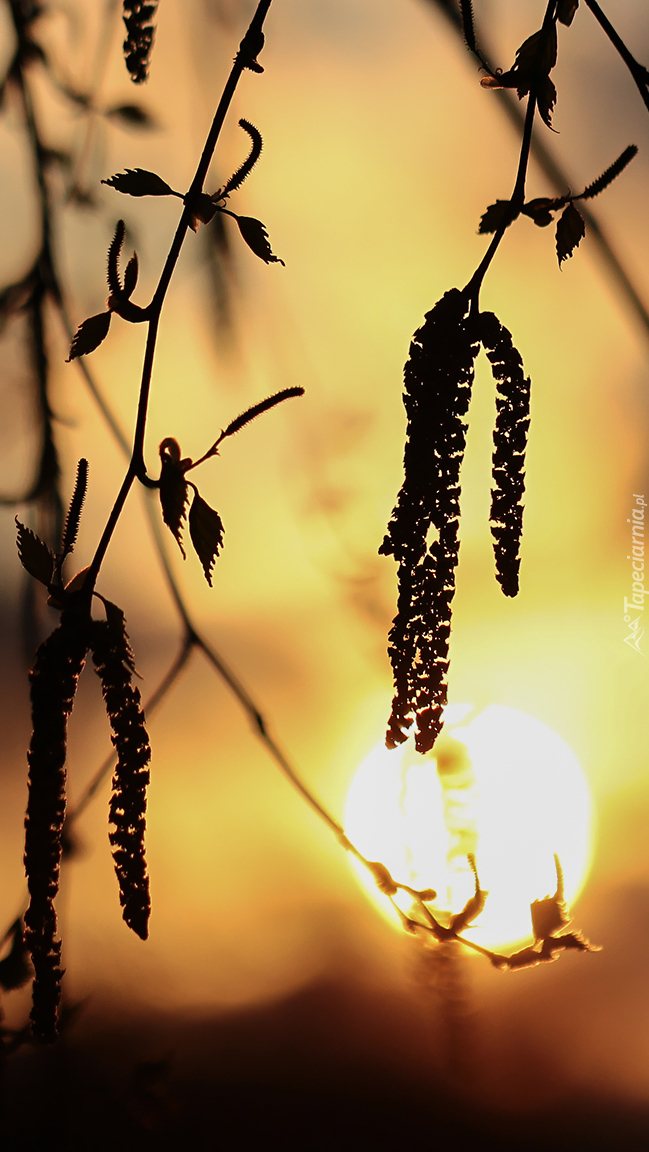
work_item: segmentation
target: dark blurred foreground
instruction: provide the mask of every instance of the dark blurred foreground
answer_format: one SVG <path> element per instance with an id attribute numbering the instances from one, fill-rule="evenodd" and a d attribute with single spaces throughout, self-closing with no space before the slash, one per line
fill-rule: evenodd
<path id="1" fill-rule="evenodd" d="M 5 1062 L 1 1148 L 6 1150 L 87 1149 L 127 1152 L 177 1148 L 218 1149 L 402 1149 L 414 1142 L 431 1149 L 543 1150 L 649 1148 L 649 1109 L 553 1083 L 545 1105 L 524 1106 L 524 1080 L 530 1076 L 543 1093 L 543 1077 L 552 1077 L 532 1052 L 520 1051 L 504 1073 L 512 1101 L 517 1099 L 516 1076 L 521 1078 L 520 1102 L 498 1110 L 487 1085 L 494 1068 L 473 1078 L 469 1059 L 463 1072 L 455 1068 L 455 1086 L 440 1072 L 439 1039 L 410 1000 L 331 983 L 309 987 L 274 1005 L 199 1019 L 175 1015 L 101 1016 L 89 1003 L 79 1009 L 62 1038 L 53 1048 L 23 1050 Z M 483 1079 L 479 1095 L 475 1081 Z"/>

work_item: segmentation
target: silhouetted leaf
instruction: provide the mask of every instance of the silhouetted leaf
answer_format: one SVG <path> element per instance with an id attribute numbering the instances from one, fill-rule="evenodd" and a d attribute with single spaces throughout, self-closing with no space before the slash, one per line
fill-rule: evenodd
<path id="1" fill-rule="evenodd" d="M 19 988 L 28 982 L 31 977 L 31 969 L 28 958 L 28 951 L 25 943 L 22 919 L 18 918 L 14 923 L 9 932 L 11 943 L 10 951 L 0 962 L 0 987 L 6 991 L 11 991 Z"/>
<path id="2" fill-rule="evenodd" d="M 252 141 L 252 147 L 248 157 L 223 187 L 220 193 L 219 199 L 224 198 L 239 188 L 250 173 L 260 156 L 263 145 L 261 134 L 250 122 L 244 119 L 239 119 L 239 125 L 248 133 Z"/>
<path id="3" fill-rule="evenodd" d="M 442 716 L 447 697 L 448 646 L 458 553 L 459 475 L 465 444 L 466 425 L 462 418 L 467 414 L 478 347 L 466 297 L 452 289 L 436 304 L 414 336 L 405 370 L 404 402 L 408 418 L 404 464 L 405 478 L 379 553 L 394 556 L 398 563 L 398 610 L 389 635 L 389 652 L 394 676 L 395 692 L 386 739 L 389 748 L 404 741 L 415 717 L 417 725 L 415 743 L 419 752 L 430 751 L 443 723 Z M 428 546 L 429 529 L 437 530 L 438 538 Z"/>
<path id="4" fill-rule="evenodd" d="M 480 234 L 485 234 L 494 233 L 502 227 L 512 222 L 516 216 L 510 201 L 498 200 L 489 206 L 481 218 L 478 230 Z"/>
<path id="5" fill-rule="evenodd" d="M 138 689 L 132 685 L 133 657 L 122 611 L 111 604 L 105 621 L 91 621 L 90 644 L 93 662 L 100 680 L 118 759 L 114 776 L 109 819 L 114 828 L 110 835 L 124 921 L 142 939 L 147 939 L 150 908 L 149 886 L 145 857 L 144 840 L 146 820 L 146 788 L 149 782 L 150 746 Z"/>
<path id="6" fill-rule="evenodd" d="M 137 169 L 128 169 L 124 172 L 116 174 L 107 179 L 101 181 L 101 183 L 113 188 L 121 193 L 136 197 L 174 195 L 173 191 L 169 185 L 156 174 L 147 170 Z"/>
<path id="7" fill-rule="evenodd" d="M 17 544 L 20 561 L 25 569 L 36 579 L 46 586 L 50 583 L 53 574 L 55 558 L 48 546 L 34 533 L 20 522 L 17 517 L 15 521 L 18 531 Z"/>
<path id="8" fill-rule="evenodd" d="M 536 94 L 540 113 L 547 125 L 551 127 L 551 112 L 556 100 L 556 90 L 548 75 L 556 63 L 557 51 L 557 41 L 556 26 L 553 21 L 549 26 L 545 26 L 524 41 L 517 51 L 514 66 L 507 72 L 484 76 L 481 80 L 482 87 L 494 89 L 501 88 L 515 88 L 520 99 L 533 90 Z"/>
<path id="9" fill-rule="evenodd" d="M 63 559 L 72 552 L 76 542 L 81 512 L 87 489 L 88 467 L 88 461 L 82 458 L 78 464 L 75 487 L 66 518 L 62 535 L 61 554 Z"/>
<path id="10" fill-rule="evenodd" d="M 579 4 L 579 0 L 559 0 L 557 12 L 558 19 L 564 26 L 570 26 L 572 22 Z"/>
<path id="11" fill-rule="evenodd" d="M 540 115 L 546 125 L 551 128 L 552 126 L 552 113 L 556 103 L 557 95 L 556 88 L 552 80 L 548 77 L 543 77 L 539 82 L 537 88 L 537 104 Z"/>
<path id="12" fill-rule="evenodd" d="M 43 1042 L 52 1042 L 58 1033 L 56 1020 L 62 973 L 60 966 L 61 944 L 56 938 L 57 925 L 54 902 L 58 889 L 65 807 L 67 725 L 87 650 L 87 636 L 83 619 L 64 611 L 60 625 L 39 647 L 30 680 L 33 731 L 28 754 L 29 770 L 29 795 L 25 826 L 25 861 L 30 901 L 25 917 L 26 937 L 34 968 L 33 1003 L 31 1016 L 34 1035 Z"/>
<path id="13" fill-rule="evenodd" d="M 133 292 L 137 284 L 139 270 L 137 254 L 133 253 L 127 264 L 124 275 L 124 281 L 123 294 L 128 300 Z"/>
<path id="14" fill-rule="evenodd" d="M 557 223 L 556 236 L 556 248 L 559 265 L 571 256 L 585 234 L 585 223 L 581 215 L 571 202 L 565 209 Z"/>
<path id="15" fill-rule="evenodd" d="M 108 334 L 111 320 L 111 312 L 107 311 L 91 317 L 82 323 L 78 329 L 73 339 L 68 357 L 66 362 L 70 362 L 77 357 L 90 354 L 101 344 Z"/>
<path id="16" fill-rule="evenodd" d="M 511 335 L 494 314 L 486 312 L 480 315 L 480 337 L 492 367 L 497 389 L 496 405 L 497 411 L 492 462 L 493 483 L 490 523 L 494 544 L 497 578 L 505 595 L 514 596 L 518 593 L 523 509 L 522 500 L 525 484 L 525 453 L 529 425 L 530 379 L 525 376 L 521 356 L 513 344 Z"/>
<path id="17" fill-rule="evenodd" d="M 182 529 L 185 519 L 188 500 L 188 487 L 178 444 L 173 438 L 167 438 L 160 445 L 161 471 L 159 491 L 163 518 L 178 543 L 183 556 L 186 556 L 182 541 Z"/>
<path id="18" fill-rule="evenodd" d="M 205 502 L 196 490 L 189 514 L 189 528 L 192 544 L 202 564 L 207 582 L 212 587 L 212 569 L 222 547 L 224 530 L 219 514 Z"/>
<path id="19" fill-rule="evenodd" d="M 269 242 L 267 230 L 262 222 L 254 218 L 236 215 L 232 213 L 228 213 L 236 219 L 242 237 L 251 250 L 266 263 L 277 262 L 284 266 L 284 261 L 274 255 Z"/>
<path id="20" fill-rule="evenodd" d="M 577 199 L 588 199 L 593 198 L 602 192 L 613 180 L 617 178 L 626 167 L 637 154 L 638 150 L 636 145 L 630 145 L 623 152 L 605 171 L 602 175 L 589 185 Z"/>
<path id="21" fill-rule="evenodd" d="M 154 130 L 158 127 L 157 123 L 150 113 L 138 105 L 128 104 L 122 104 L 110 108 L 105 111 L 106 116 L 117 121 L 123 127 L 146 131 Z"/>

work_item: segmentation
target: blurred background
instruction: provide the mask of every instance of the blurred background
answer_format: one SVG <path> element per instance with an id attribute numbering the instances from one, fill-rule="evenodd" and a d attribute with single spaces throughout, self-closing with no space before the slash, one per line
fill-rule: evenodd
<path id="1" fill-rule="evenodd" d="M 546 725 L 570 746 L 589 781 L 595 816 L 592 868 L 573 915 L 602 952 L 507 976 L 470 955 L 427 957 L 375 910 L 333 836 L 277 771 L 230 691 L 198 653 L 149 725 L 153 751 L 147 839 L 153 907 L 149 942 L 129 934 L 120 917 L 107 835 L 108 780 L 78 821 L 78 853 L 65 869 L 59 904 L 68 1004 L 80 1005 L 57 1050 L 22 1050 L 5 1063 L 10 1138 L 36 1148 L 51 1108 L 67 1100 L 61 1147 L 81 1147 L 102 1116 L 125 1121 L 124 1147 L 160 1147 L 187 1134 L 228 1147 L 257 1147 L 276 1126 L 290 1147 L 394 1147 L 412 1134 L 509 1147 L 566 1146 L 585 1133 L 597 1147 L 647 1146 L 649 1099 L 647 653 L 625 645 L 624 598 L 631 593 L 629 520 L 635 494 L 647 494 L 648 334 L 620 294 L 589 237 L 559 271 L 552 232 L 521 218 L 504 238 L 481 299 L 511 331 L 533 381 L 520 595 L 507 601 L 494 580 L 488 517 L 494 397 L 488 366 L 479 361 L 462 486 L 462 542 L 451 649 L 450 700 L 518 709 Z M 244 74 L 206 188 L 213 192 L 248 153 L 241 115 L 262 131 L 263 158 L 230 206 L 264 222 L 284 267 L 262 264 L 242 243 L 232 220 L 189 236 L 164 309 L 154 374 L 146 459 L 155 475 L 159 440 L 172 435 L 196 459 L 236 414 L 273 391 L 300 384 L 307 392 L 249 426 L 199 471 L 200 490 L 226 524 L 225 548 L 209 590 L 196 557 L 183 561 L 170 536 L 169 556 L 197 625 L 250 691 L 294 766 L 337 819 L 359 764 L 382 739 L 392 690 L 385 639 L 395 606 L 395 564 L 376 554 L 401 481 L 404 431 L 402 372 L 412 334 L 443 291 L 466 284 L 486 249 L 477 224 L 487 205 L 512 194 L 519 140 L 469 54 L 435 3 L 424 0 L 275 0 L 266 23 L 265 75 Z M 254 4 L 247 0 L 189 0 L 161 3 L 149 84 L 134 89 L 122 63 L 121 5 L 72 0 L 47 6 L 35 32 L 67 86 L 94 95 L 95 115 L 63 98 L 37 61 L 29 72 L 36 112 L 49 147 L 73 154 L 73 168 L 51 172 L 56 251 L 74 325 L 105 307 L 105 257 L 117 217 L 124 217 L 142 269 L 135 299 L 144 304 L 155 286 L 179 214 L 175 200 L 125 198 L 99 181 L 130 166 L 152 169 L 181 192 L 189 185 L 222 85 Z M 578 192 L 634 142 L 638 158 L 593 207 L 641 297 L 649 304 L 648 244 L 649 117 L 622 62 L 583 5 L 560 35 L 555 133 L 537 128 Z M 16 557 L 14 514 L 38 527 L 29 507 L 2 507 L 2 738 L 0 826 L 0 925 L 12 923 L 24 897 L 22 846 L 29 733 L 24 574 Z M 53 312 L 47 319 L 55 432 L 67 499 L 80 455 L 90 462 L 90 485 L 77 548 L 78 568 L 88 563 L 125 469 Z M 182 635 L 137 493 L 130 500 L 103 567 L 100 590 L 126 612 L 146 699 L 173 659 Z M 8 93 L 0 122 L 0 284 L 14 283 L 31 264 L 39 242 L 33 168 L 19 100 Z M 24 322 L 14 316 L 2 333 L 1 492 L 20 493 L 31 485 L 40 439 Z M 127 433 L 133 427 L 144 331 L 118 320 L 88 364 Z M 111 746 L 97 682 L 87 670 L 70 727 L 69 794 L 74 804 Z M 496 64 L 509 68 L 518 44 L 540 25 L 544 4 L 475 0 Z M 635 0 L 616 0 L 609 13 L 639 60 L 649 62 L 649 29 Z M 28 989 L 4 996 L 5 1022 L 18 1026 L 28 1010 Z M 5 3 L 0 8 L 0 54 L 10 59 L 13 32 Z M 42 638 L 57 620 L 40 600 L 32 613 Z M 555 192 L 533 161 L 529 196 Z M 112 111 L 131 103 L 147 113 L 139 125 Z"/>

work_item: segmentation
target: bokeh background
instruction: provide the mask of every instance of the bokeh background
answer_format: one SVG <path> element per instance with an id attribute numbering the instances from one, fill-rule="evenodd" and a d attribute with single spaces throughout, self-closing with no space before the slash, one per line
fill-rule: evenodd
<path id="1" fill-rule="evenodd" d="M 331 834 L 277 772 L 232 695 L 198 654 L 150 725 L 153 753 L 147 841 L 153 903 L 150 941 L 143 945 L 121 922 L 106 830 L 108 782 L 78 823 L 80 851 L 65 871 L 60 903 L 67 999 L 81 1006 L 57 1055 L 21 1052 L 6 1073 L 15 1101 L 9 1127 L 40 1131 L 29 1093 L 49 1083 L 70 1103 L 62 1146 L 80 1146 L 99 1115 L 125 1116 L 141 1147 L 204 1116 L 228 1125 L 224 1147 L 260 1147 L 272 1122 L 295 1147 L 396 1147 L 410 1132 L 447 1130 L 457 1147 L 466 1126 L 508 1148 L 572 1139 L 573 1130 L 640 1148 L 649 1132 L 647 657 L 624 644 L 623 599 L 630 591 L 629 524 L 633 493 L 647 493 L 648 337 L 611 282 L 589 237 L 559 272 L 551 233 L 522 218 L 505 237 L 481 298 L 511 330 L 533 381 L 521 593 L 513 603 L 502 596 L 493 576 L 488 523 L 493 386 L 481 362 L 472 406 L 462 499 L 462 545 L 452 638 L 451 699 L 519 708 L 558 732 L 578 756 L 592 788 L 597 827 L 592 874 L 574 913 L 576 922 L 604 951 L 506 977 L 470 956 L 430 962 L 376 913 Z M 196 458 L 235 414 L 275 390 L 299 383 L 307 392 L 247 428 L 200 471 L 201 490 L 226 523 L 226 544 L 210 591 L 195 558 L 169 554 L 199 626 L 259 702 L 275 735 L 316 795 L 339 817 L 356 767 L 382 736 L 392 686 L 385 641 L 395 602 L 395 565 L 376 553 L 401 480 L 404 427 L 400 380 L 412 332 L 445 289 L 466 283 L 485 250 L 476 226 L 488 203 L 511 195 L 518 141 L 459 38 L 428 0 L 276 0 L 267 19 L 263 77 L 246 72 L 229 118 L 208 191 L 237 167 L 249 144 L 236 120 L 251 119 L 265 138 L 262 159 L 232 207 L 263 220 L 285 268 L 256 261 L 227 221 L 227 256 L 202 234 L 189 237 L 166 303 L 156 359 L 146 458 L 154 472 L 159 440 L 172 434 Z M 84 149 L 81 174 L 97 205 L 59 205 L 56 242 L 75 323 L 105 306 L 105 251 L 120 214 L 140 258 L 142 302 L 155 284 L 178 216 L 174 200 L 127 200 L 98 181 L 129 166 L 152 169 L 181 191 L 187 187 L 229 65 L 254 5 L 248 0 L 162 0 L 149 84 L 134 90 L 122 64 L 119 10 L 97 100 L 103 107 L 138 101 L 155 121 L 155 130 L 137 132 L 99 115 L 87 148 L 85 123 L 34 69 L 36 107 L 54 147 Z M 580 190 L 633 141 L 640 155 L 594 207 L 643 298 L 649 302 L 647 189 L 649 118 L 620 59 L 583 6 L 560 36 L 555 133 L 537 128 Z M 23 900 L 22 844 L 29 710 L 21 615 L 24 576 L 15 554 L 13 509 L 2 509 L 2 706 L 0 920 L 10 924 Z M 146 696 L 174 657 L 180 633 L 137 494 L 128 504 L 103 569 L 100 589 L 125 610 Z M 90 460 L 90 487 L 78 545 L 79 566 L 88 563 L 124 467 L 53 316 L 48 334 L 55 371 L 54 404 L 67 493 L 80 455 Z M 9 284 L 28 266 L 38 240 L 30 159 L 17 104 L 9 102 L 0 121 L 0 281 Z M 31 477 L 37 445 L 23 331 L 12 323 L 2 337 L 0 468 L 3 491 L 21 490 Z M 43 18 L 38 35 L 78 87 L 91 84 L 103 6 L 70 0 Z M 144 332 L 117 321 L 90 365 L 125 428 L 133 424 Z M 111 746 L 95 676 L 86 672 L 70 729 L 70 795 L 77 798 Z M 499 65 L 509 67 L 518 44 L 540 24 L 543 4 L 477 0 L 475 10 Z M 649 60 L 649 31 L 641 4 L 616 0 L 609 12 L 640 60 Z M 7 1022 L 24 1018 L 28 994 L 20 991 L 3 1002 Z M 0 10 L 0 52 L 9 56 L 11 37 L 4 4 Z M 529 194 L 552 192 L 532 162 Z"/>

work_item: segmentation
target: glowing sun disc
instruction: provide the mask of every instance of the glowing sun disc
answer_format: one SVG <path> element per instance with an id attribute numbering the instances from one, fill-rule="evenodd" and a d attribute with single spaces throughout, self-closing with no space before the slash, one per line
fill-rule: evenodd
<path id="1" fill-rule="evenodd" d="M 392 751 L 379 744 L 362 763 L 349 789 L 345 813 L 346 832 L 366 858 L 383 862 L 397 881 L 418 889 L 433 887 L 439 894 L 432 910 L 458 912 L 472 893 L 473 879 L 466 857 L 469 852 L 475 853 L 482 888 L 490 891 L 484 911 L 466 936 L 487 947 L 507 947 L 531 937 L 530 903 L 555 892 L 554 853 L 559 856 L 564 873 L 566 901 L 573 902 L 584 884 L 590 864 L 592 839 L 592 815 L 589 789 L 579 763 L 567 744 L 545 724 L 517 710 L 493 705 L 471 718 L 472 705 L 447 708 L 445 728 L 430 756 L 417 755 L 411 741 Z M 376 889 L 365 868 L 355 868 L 364 884 L 393 923 L 400 923 L 391 905 Z"/>

